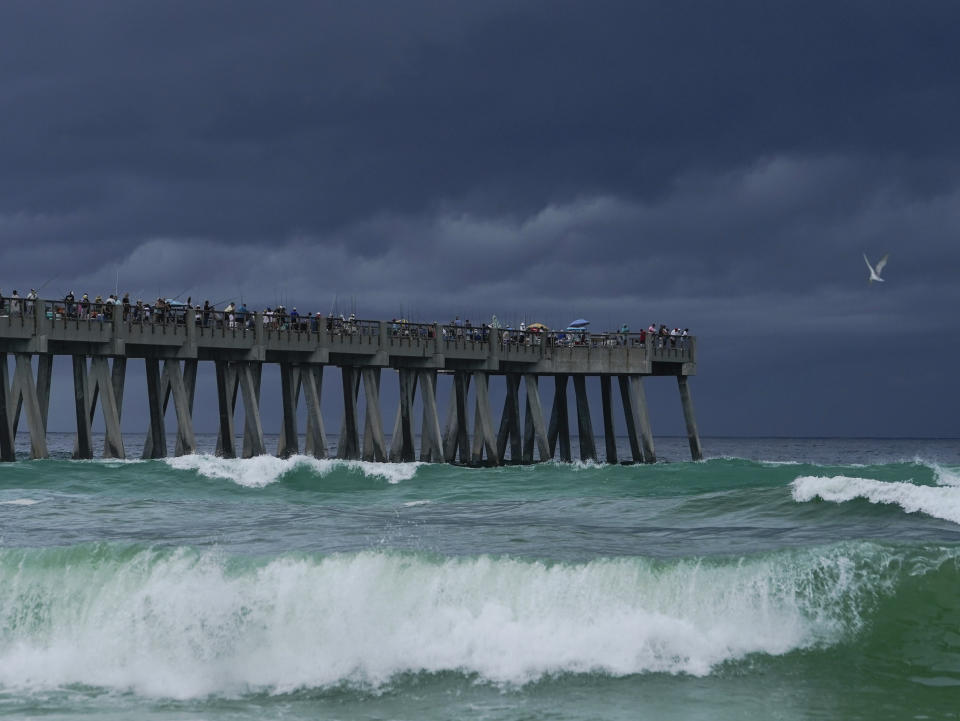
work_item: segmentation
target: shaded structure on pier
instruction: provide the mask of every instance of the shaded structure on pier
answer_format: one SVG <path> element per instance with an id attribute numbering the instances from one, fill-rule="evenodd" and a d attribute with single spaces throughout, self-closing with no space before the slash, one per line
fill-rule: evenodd
<path id="1" fill-rule="evenodd" d="M 623 461 L 654 462 L 656 457 L 644 386 L 646 377 L 674 376 L 678 385 L 692 456 L 697 461 L 702 455 L 688 379 L 696 370 L 696 341 L 694 337 L 671 338 L 629 333 L 564 335 L 383 321 L 330 322 L 320 317 L 281 322 L 263 315 L 179 310 L 147 321 L 124 318 L 121 305 L 108 305 L 82 313 L 57 301 L 0 301 L 0 460 L 14 461 L 14 438 L 22 419 L 28 427 L 33 459 L 48 456 L 46 438 L 53 355 L 71 356 L 76 416 L 75 458 L 93 458 L 91 423 L 99 405 L 105 428 L 104 458 L 127 457 L 121 427 L 127 360 L 140 358 L 145 364 L 149 420 L 142 458 L 163 458 L 168 452 L 164 418 L 172 400 L 178 429 L 173 451 L 178 455 L 196 452 L 193 411 L 199 361 L 215 363 L 219 422 L 217 453 L 226 457 L 250 457 L 267 453 L 260 413 L 262 365 L 279 364 L 283 415 L 277 454 L 282 457 L 300 453 L 327 458 L 327 434 L 321 410 L 324 370 L 331 366 L 342 376 L 343 404 L 336 454 L 338 458 L 377 461 L 416 461 L 416 398 L 420 398 L 420 461 L 492 465 L 572 458 L 568 385 L 573 385 L 580 459 L 620 463 L 614 438 L 614 393 L 619 392 L 632 457 Z M 379 396 L 384 369 L 398 372 L 400 402 L 388 447 Z M 587 376 L 599 376 L 605 457 L 598 455 L 586 385 Z M 495 414 L 489 399 L 490 376 L 505 376 L 506 396 L 502 412 Z M 440 375 L 453 378 L 449 404 L 443 417 L 438 406 L 437 388 Z M 552 378 L 553 401 L 548 414 L 541 402 L 541 388 Z M 297 419 L 300 404 L 305 408 L 306 425 L 302 448 Z M 236 416 L 243 406 L 242 444 L 237 444 Z M 359 402 L 361 385 L 364 399 L 362 428 Z M 8 369 L 7 354 L 15 355 L 12 375 Z"/>

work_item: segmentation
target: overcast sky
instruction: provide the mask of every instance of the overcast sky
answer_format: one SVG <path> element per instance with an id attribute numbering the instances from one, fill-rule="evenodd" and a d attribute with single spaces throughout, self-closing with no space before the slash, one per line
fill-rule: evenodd
<path id="1" fill-rule="evenodd" d="M 700 338 L 698 375 L 691 384 L 703 435 L 813 435 L 957 436 L 960 283 L 960 5 L 948 2 L 687 2 L 437 1 L 371 2 L 55 2 L 11 0 L 0 5 L 0 289 L 44 286 L 41 296 L 112 292 L 115 285 L 145 299 L 182 293 L 196 301 L 240 298 L 258 308 L 283 302 L 304 312 L 348 308 L 367 318 L 539 320 L 555 326 L 583 316 L 597 328 L 654 322 L 690 327 Z M 675 383 L 651 378 L 655 433 L 682 432 Z M 52 428 L 70 428 L 72 396 L 65 363 L 57 372 Z M 874 259 L 890 252 L 886 283 L 869 285 L 862 252 Z M 145 398 L 131 368 L 126 423 L 137 425 Z"/>

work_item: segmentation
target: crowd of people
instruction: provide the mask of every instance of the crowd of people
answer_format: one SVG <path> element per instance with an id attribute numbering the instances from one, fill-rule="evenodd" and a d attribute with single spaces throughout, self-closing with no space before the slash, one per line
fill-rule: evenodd
<path id="1" fill-rule="evenodd" d="M 671 330 L 664 324 L 654 324 L 632 335 L 628 324 L 622 324 L 617 331 L 594 333 L 585 328 L 558 330 L 550 330 L 541 324 L 528 327 L 522 320 L 516 329 L 512 325 L 502 326 L 494 315 L 490 323 L 472 324 L 469 319 L 462 320 L 457 316 L 450 323 L 439 327 L 442 338 L 482 342 L 488 341 L 492 332 L 497 331 L 502 344 L 539 345 L 543 343 L 553 346 L 608 345 L 645 345 L 648 335 L 658 348 L 671 347 L 686 347 L 690 336 L 688 328 L 675 328 Z M 406 320 L 394 318 L 391 322 L 391 335 L 404 337 L 418 334 L 426 338 L 436 337 L 434 329 L 438 324 L 410 324 Z"/>
<path id="2" fill-rule="evenodd" d="M 38 296 L 36 289 L 31 289 L 26 296 L 21 297 L 16 289 L 13 290 L 11 296 L 5 298 L 0 288 L 0 313 L 11 315 L 18 315 L 25 311 L 32 311 Z"/>
<path id="3" fill-rule="evenodd" d="M 448 325 L 413 323 L 401 318 L 393 318 L 388 329 L 393 337 L 435 338 L 438 330 L 442 338 L 486 343 L 495 331 L 503 344 L 566 346 L 589 345 L 646 345 L 648 336 L 658 348 L 687 347 L 690 334 L 688 328 L 670 328 L 664 324 L 651 323 L 648 328 L 632 334 L 627 323 L 615 331 L 594 334 L 585 328 L 568 328 L 564 330 L 550 330 L 538 323 L 528 327 L 522 320 L 517 328 L 502 325 L 494 314 L 489 322 L 474 324 L 457 316 Z M 194 305 L 190 296 L 185 302 L 161 297 L 152 302 L 131 301 L 129 294 L 90 297 L 84 292 L 79 298 L 70 290 L 62 300 L 54 302 L 44 310 L 48 318 L 111 321 L 117 306 L 123 322 L 186 324 L 187 310 L 194 310 L 194 321 L 199 327 L 241 329 L 253 329 L 256 313 L 248 309 L 244 302 L 229 301 L 221 311 L 210 300 Z M 296 307 L 287 310 L 282 304 L 262 310 L 263 324 L 265 329 L 316 332 L 323 330 L 338 335 L 349 335 L 374 332 L 375 325 L 357 320 L 355 313 L 323 316 L 321 312 L 301 314 Z M 32 312 L 39 297 L 35 288 L 22 298 L 15 289 L 7 298 L 0 288 L 0 315 L 18 315 Z"/>

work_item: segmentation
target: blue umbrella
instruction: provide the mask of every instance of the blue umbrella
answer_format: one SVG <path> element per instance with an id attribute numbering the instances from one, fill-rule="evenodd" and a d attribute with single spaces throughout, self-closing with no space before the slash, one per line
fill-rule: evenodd
<path id="1" fill-rule="evenodd" d="M 583 319 L 577 319 L 569 324 L 568 328 L 577 328 L 584 327 L 589 325 L 590 321 Z"/>

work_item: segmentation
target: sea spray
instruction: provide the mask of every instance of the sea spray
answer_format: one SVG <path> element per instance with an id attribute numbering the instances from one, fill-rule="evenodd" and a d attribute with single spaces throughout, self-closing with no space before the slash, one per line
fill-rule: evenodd
<path id="1" fill-rule="evenodd" d="M 0 551 L 0 688 L 45 689 L 81 684 L 153 696 L 185 698 L 263 691 L 274 693 L 344 684 L 378 688 L 398 674 L 455 671 L 493 683 L 524 684 L 552 674 L 592 672 L 616 676 L 653 672 L 709 674 L 717 665 L 753 654 L 779 655 L 798 649 L 835 644 L 859 630 L 877 596 L 890 593 L 896 578 L 882 571 L 897 565 L 892 551 L 868 543 L 750 558 L 656 562 L 640 558 L 600 559 L 580 564 L 546 563 L 494 557 L 446 558 L 412 554 L 368 552 L 327 556 L 289 555 L 258 560 L 182 548 L 163 550 L 97 545 L 62 549 Z"/>
<path id="2" fill-rule="evenodd" d="M 954 466 L 949 466 L 936 463 L 929 463 L 928 466 L 933 470 L 935 478 L 938 484 L 953 486 L 960 486 L 960 467 Z"/>

